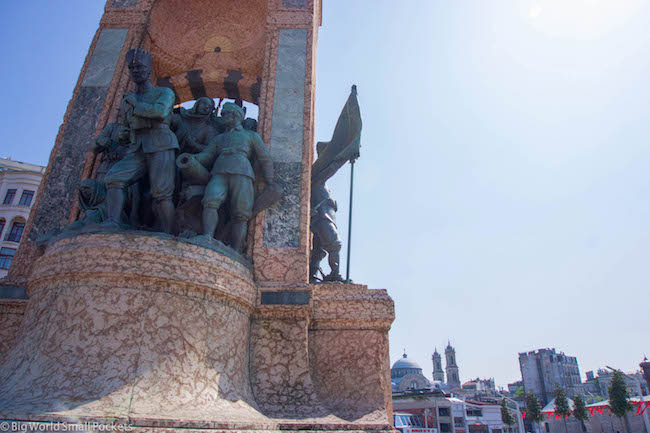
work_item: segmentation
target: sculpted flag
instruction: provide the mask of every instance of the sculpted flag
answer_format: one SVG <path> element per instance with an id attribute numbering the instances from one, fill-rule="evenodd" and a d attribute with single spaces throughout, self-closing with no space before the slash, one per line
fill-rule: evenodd
<path id="1" fill-rule="evenodd" d="M 318 157 L 312 167 L 312 183 L 323 183 L 328 179 L 344 164 L 348 161 L 356 160 L 360 155 L 360 139 L 362 124 L 359 106 L 357 98 L 357 91 L 356 86 L 352 86 L 350 95 L 338 119 L 332 138 L 329 142 L 319 142 L 317 145 Z"/>

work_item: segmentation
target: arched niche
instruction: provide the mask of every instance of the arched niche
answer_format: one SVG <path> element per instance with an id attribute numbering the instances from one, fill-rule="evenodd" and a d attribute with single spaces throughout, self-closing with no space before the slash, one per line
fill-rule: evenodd
<path id="1" fill-rule="evenodd" d="M 257 104 L 260 96 L 266 38 L 267 0 L 156 0 L 152 8 L 144 45 L 154 56 L 154 73 L 158 85 L 172 88 L 177 94 L 178 102 L 196 99 L 203 96 L 244 100 Z"/>

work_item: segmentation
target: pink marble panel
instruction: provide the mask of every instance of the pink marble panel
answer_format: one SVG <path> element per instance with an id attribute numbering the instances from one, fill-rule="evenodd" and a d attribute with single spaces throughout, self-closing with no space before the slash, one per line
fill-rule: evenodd
<path id="1" fill-rule="evenodd" d="M 0 360 L 6 359 L 9 351 L 14 345 L 22 322 L 27 304 L 27 300 L 0 300 Z"/>
<path id="2" fill-rule="evenodd" d="M 308 307 L 262 306 L 254 320 L 251 338 L 251 377 L 254 394 L 264 414 L 276 418 L 314 418 L 327 415 L 327 411 L 322 407 L 315 392 L 310 372 L 307 339 L 308 321 Z"/>

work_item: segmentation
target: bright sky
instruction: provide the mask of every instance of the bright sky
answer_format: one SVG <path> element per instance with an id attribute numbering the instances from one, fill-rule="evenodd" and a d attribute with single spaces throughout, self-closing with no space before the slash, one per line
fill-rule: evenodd
<path id="1" fill-rule="evenodd" d="M 390 334 L 392 364 L 404 350 L 431 375 L 431 352 L 444 349 L 448 338 L 456 348 L 462 382 L 477 377 L 494 377 L 499 386 L 520 379 L 517 352 L 552 346 L 578 358 L 581 373 L 607 365 L 629 371 L 637 369 L 645 351 L 650 355 L 650 265 L 650 58 L 650 2 L 638 0 L 458 0 L 452 1 L 326 0 L 317 56 L 316 140 L 328 140 L 351 84 L 357 84 L 364 123 L 361 158 L 355 167 L 355 191 L 352 278 L 373 288 L 387 288 L 395 301 L 397 317 Z M 1 106 L 0 155 L 45 165 L 104 5 L 104 0 L 68 0 L 64 2 L 32 1 L 0 4 L 0 37 L 5 48 L 1 68 L 6 103 Z M 344 168 L 330 184 L 339 203 L 339 229 L 347 234 L 349 168 Z"/>

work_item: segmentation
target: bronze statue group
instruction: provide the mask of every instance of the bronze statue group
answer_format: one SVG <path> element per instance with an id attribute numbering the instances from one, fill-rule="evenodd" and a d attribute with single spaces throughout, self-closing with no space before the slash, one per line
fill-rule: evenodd
<path id="1" fill-rule="evenodd" d="M 235 103 L 225 102 L 218 117 L 214 100 L 207 97 L 199 98 L 191 109 L 174 110 L 175 94 L 170 88 L 153 86 L 149 80 L 153 59 L 150 53 L 141 49 L 128 50 L 126 61 L 135 90 L 124 95 L 116 122 L 106 126 L 94 141 L 92 151 L 103 158 L 93 178 L 82 181 L 78 193 L 81 218 L 67 227 L 66 231 L 78 231 L 85 228 L 151 230 L 208 242 L 220 241 L 241 254 L 245 252 L 248 223 L 256 214 L 281 200 L 282 190 L 274 181 L 273 161 L 266 146 L 257 132 L 257 120 L 245 117 L 245 109 Z M 344 163 L 358 157 L 359 116 L 356 142 L 349 146 L 350 120 L 344 121 L 342 141 L 338 123 L 332 141 L 317 145 L 319 158 L 313 165 L 310 227 L 313 234 L 313 247 L 310 262 L 310 281 L 343 281 L 338 268 L 341 241 L 336 228 L 336 205 L 325 183 Z M 331 274 L 325 276 L 318 266 L 327 253 Z M 354 101 L 356 105 L 356 92 L 353 87 Z"/>

